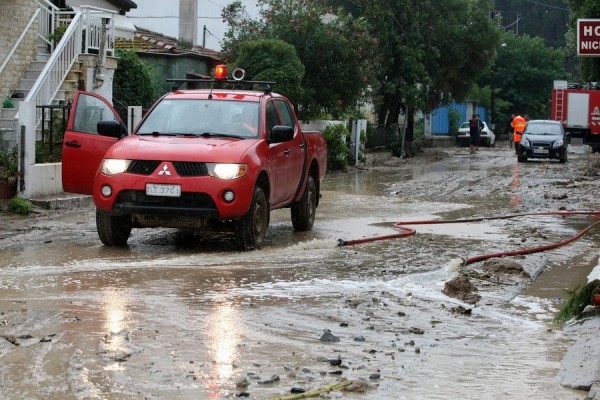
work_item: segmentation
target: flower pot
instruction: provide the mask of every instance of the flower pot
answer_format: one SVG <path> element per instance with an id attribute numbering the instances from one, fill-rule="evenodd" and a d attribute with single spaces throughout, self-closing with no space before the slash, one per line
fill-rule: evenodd
<path id="1" fill-rule="evenodd" d="M 4 179 L 0 181 L 0 199 L 12 199 L 16 194 L 17 184 L 16 180 L 12 181 L 11 181 Z"/>

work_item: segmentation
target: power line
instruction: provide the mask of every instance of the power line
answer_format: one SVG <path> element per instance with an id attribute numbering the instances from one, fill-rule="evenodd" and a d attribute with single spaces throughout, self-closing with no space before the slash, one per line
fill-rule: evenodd
<path id="1" fill-rule="evenodd" d="M 538 5 L 546 7 L 568 12 L 571 11 L 567 8 L 556 6 L 551 5 L 535 1 L 531 0 L 525 0 L 528 2 Z"/>

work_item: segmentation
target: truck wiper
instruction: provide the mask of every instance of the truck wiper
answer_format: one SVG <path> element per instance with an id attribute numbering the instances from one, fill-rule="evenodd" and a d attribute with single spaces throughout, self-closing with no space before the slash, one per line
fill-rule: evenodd
<path id="1" fill-rule="evenodd" d="M 209 132 L 203 132 L 201 135 L 201 136 L 206 138 L 211 137 L 218 137 L 231 138 L 242 139 L 243 137 L 238 135 L 228 134 L 219 133 Z"/>
<path id="2" fill-rule="evenodd" d="M 144 135 L 161 136 L 175 136 L 175 134 L 169 133 L 160 132 L 156 131 L 152 131 L 154 132 L 148 132 L 138 133 L 138 135 Z"/>

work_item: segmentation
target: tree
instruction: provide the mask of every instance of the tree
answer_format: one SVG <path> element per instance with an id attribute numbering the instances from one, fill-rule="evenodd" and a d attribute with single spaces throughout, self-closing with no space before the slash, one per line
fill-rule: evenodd
<path id="1" fill-rule="evenodd" d="M 553 80 L 565 79 L 567 74 L 564 68 L 565 50 L 561 48 L 556 49 L 545 46 L 542 38 L 532 38 L 528 36 L 516 36 L 508 32 L 503 38 L 502 44 L 499 48 L 494 66 L 494 78 L 495 82 L 498 114 L 505 117 L 514 112 L 527 113 L 532 118 L 549 118 L 549 109 Z M 480 82 L 490 82 L 491 76 L 485 75 Z"/>
<path id="2" fill-rule="evenodd" d="M 156 99 L 156 91 L 153 85 L 153 77 L 155 73 L 152 66 L 146 63 L 140 59 L 135 51 L 131 50 L 122 50 L 118 49 L 116 55 L 119 59 L 117 68 L 114 75 L 113 90 L 113 98 L 117 102 L 116 107 L 124 121 L 127 119 L 127 106 L 141 106 L 148 109 Z"/>
<path id="3" fill-rule="evenodd" d="M 596 0 L 569 0 L 568 3 L 572 11 L 569 23 L 569 30 L 567 36 L 567 43 L 572 55 L 577 53 L 576 37 L 577 27 L 577 19 L 595 19 L 600 18 L 600 3 Z M 600 57 L 579 57 L 578 62 L 578 70 L 580 78 L 583 82 L 596 82 L 600 81 Z"/>
<path id="4" fill-rule="evenodd" d="M 275 81 L 277 84 L 277 92 L 291 99 L 298 99 L 303 97 L 302 81 L 305 71 L 304 67 L 293 46 L 279 39 L 261 39 L 261 40 L 241 42 L 238 49 L 237 56 L 232 66 L 233 68 L 238 67 L 245 69 L 248 79 L 260 81 Z"/>
<path id="5" fill-rule="evenodd" d="M 224 21 L 230 26 L 224 37 L 223 51 L 227 60 L 236 60 L 242 42 L 260 39 L 280 39 L 293 46 L 305 69 L 302 85 L 303 91 L 300 97 L 289 99 L 298 105 L 299 117 L 304 120 L 316 118 L 325 113 L 329 113 L 336 117 L 355 108 L 358 102 L 365 98 L 369 85 L 373 83 L 371 70 L 376 58 L 377 43 L 369 36 L 367 23 L 364 19 L 356 18 L 340 10 L 328 9 L 318 2 L 305 0 L 298 1 L 288 0 L 259 0 L 260 18 L 255 20 L 247 17 L 244 8 L 239 0 L 225 7 L 222 14 Z"/>
<path id="6" fill-rule="evenodd" d="M 441 104 L 453 100 L 463 100 L 470 91 L 473 83 L 492 62 L 499 35 L 499 27 L 495 20 L 489 18 L 488 13 L 493 7 L 493 3 L 486 0 L 449 0 L 441 2 L 413 0 L 357 0 L 352 4 L 360 3 L 360 13 L 371 23 L 373 36 L 378 38 L 381 63 L 378 74 L 381 90 L 378 97 L 378 122 L 380 126 L 389 126 L 398 122 L 399 113 L 404 112 L 407 117 L 407 141 L 412 140 L 413 123 L 412 118 L 415 110 L 429 111 Z"/>

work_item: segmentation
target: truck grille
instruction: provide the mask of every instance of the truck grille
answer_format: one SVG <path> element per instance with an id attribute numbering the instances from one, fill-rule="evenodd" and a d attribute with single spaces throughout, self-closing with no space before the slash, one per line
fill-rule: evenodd
<path id="1" fill-rule="evenodd" d="M 208 176 L 208 170 L 206 164 L 201 162 L 173 162 L 174 167 L 179 175 L 184 177 L 197 176 Z"/>
<path id="2" fill-rule="evenodd" d="M 144 191 L 130 190 L 125 190 L 119 193 L 114 205 L 114 209 L 121 212 L 141 214 L 150 214 L 195 215 L 218 216 L 218 212 L 215 204 L 210 196 L 205 193 L 182 193 L 181 197 L 172 197 L 148 196 Z"/>
<path id="3" fill-rule="evenodd" d="M 173 164 L 178 175 L 184 177 L 204 176 L 208 176 L 208 170 L 206 164 L 201 162 L 181 162 L 175 161 Z M 126 172 L 128 173 L 147 176 L 152 174 L 161 163 L 161 161 L 149 160 L 132 160 Z"/>
<path id="4" fill-rule="evenodd" d="M 128 173 L 142 175 L 148 175 L 152 174 L 155 169 L 160 165 L 160 161 L 145 160 L 133 160 L 130 164 L 126 172 Z"/>

